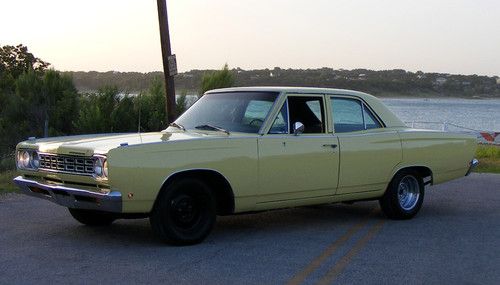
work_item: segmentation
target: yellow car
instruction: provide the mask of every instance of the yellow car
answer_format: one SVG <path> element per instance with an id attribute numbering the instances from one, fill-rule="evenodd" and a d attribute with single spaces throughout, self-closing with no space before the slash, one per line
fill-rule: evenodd
<path id="1" fill-rule="evenodd" d="M 26 140 L 17 145 L 17 166 L 21 175 L 14 180 L 24 193 L 51 201 L 66 207 L 75 219 L 86 225 L 108 225 L 118 218 L 149 218 L 154 232 L 164 241 L 174 244 L 192 244 L 200 242 L 209 234 L 216 220 L 216 216 L 308 205 L 367 200 L 379 200 L 382 210 L 391 219 L 409 219 L 416 215 L 422 205 L 425 185 L 442 183 L 468 174 L 478 162 L 473 157 L 477 145 L 475 136 L 409 128 L 375 97 L 361 92 L 333 89 L 270 87 L 220 89 L 208 92 L 164 131 L 152 133 L 89 135 Z"/>

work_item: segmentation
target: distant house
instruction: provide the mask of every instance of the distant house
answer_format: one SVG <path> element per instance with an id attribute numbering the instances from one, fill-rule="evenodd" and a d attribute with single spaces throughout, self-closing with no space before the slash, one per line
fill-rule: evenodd
<path id="1" fill-rule="evenodd" d="M 435 83 L 434 81 L 435 85 L 439 85 L 440 86 L 446 83 L 447 81 L 447 79 L 443 77 L 438 77 L 437 79 L 436 77 Z"/>
<path id="2" fill-rule="evenodd" d="M 500 78 L 496 78 L 496 84 L 499 85 L 500 85 Z"/>
<path id="3" fill-rule="evenodd" d="M 281 76 L 281 69 L 279 68 L 274 68 L 274 69 L 272 72 L 271 70 L 269 76 L 272 77 L 277 77 Z"/>

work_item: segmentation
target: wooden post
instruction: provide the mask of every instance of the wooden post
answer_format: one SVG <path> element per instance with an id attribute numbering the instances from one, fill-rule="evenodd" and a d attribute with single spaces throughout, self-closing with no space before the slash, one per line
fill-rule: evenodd
<path id="1" fill-rule="evenodd" d="M 165 81 L 166 100 L 167 124 L 172 123 L 176 118 L 175 109 L 176 102 L 175 95 L 174 74 L 170 74 L 169 63 L 169 57 L 172 55 L 169 31 L 167 8 L 166 0 L 157 0 L 158 13 L 160 32 L 161 48 L 162 52 L 163 66 Z"/>

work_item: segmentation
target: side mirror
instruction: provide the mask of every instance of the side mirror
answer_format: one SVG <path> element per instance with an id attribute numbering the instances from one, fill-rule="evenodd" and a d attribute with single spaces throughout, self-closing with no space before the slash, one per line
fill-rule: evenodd
<path id="1" fill-rule="evenodd" d="M 293 126 L 293 134 L 297 136 L 298 135 L 304 132 L 305 126 L 300 122 L 295 122 Z"/>

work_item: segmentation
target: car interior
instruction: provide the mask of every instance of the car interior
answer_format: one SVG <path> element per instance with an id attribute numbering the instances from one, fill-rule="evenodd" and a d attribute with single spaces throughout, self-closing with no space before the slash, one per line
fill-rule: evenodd
<path id="1" fill-rule="evenodd" d="M 324 116 L 324 110 L 323 101 L 321 97 L 298 97 L 292 96 L 288 98 L 288 105 L 290 117 L 290 124 L 292 127 L 295 122 L 301 122 L 305 127 L 303 133 L 325 133 Z M 294 133 L 292 129 L 290 129 L 290 133 Z"/>

